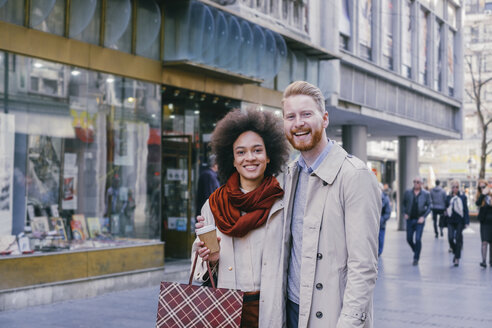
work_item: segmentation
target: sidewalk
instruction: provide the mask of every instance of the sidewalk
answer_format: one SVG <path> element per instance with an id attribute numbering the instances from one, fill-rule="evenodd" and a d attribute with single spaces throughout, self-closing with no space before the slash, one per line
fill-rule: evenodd
<path id="1" fill-rule="evenodd" d="M 480 255 L 480 240 L 478 224 L 472 224 L 471 230 L 464 234 L 464 248 L 460 267 L 453 267 L 451 263 L 452 256 L 448 251 L 447 239 L 435 239 L 432 229 L 432 221 L 429 216 L 424 232 L 421 259 L 418 266 L 412 266 L 412 254 L 405 240 L 405 232 L 396 231 L 396 222 L 392 218 L 388 223 L 387 227 L 385 248 L 380 261 L 380 272 L 375 292 L 374 314 L 375 318 L 374 328 L 436 327 L 457 328 L 479 328 L 492 327 L 492 268 L 483 269 L 479 267 Z M 159 286 L 112 293 L 88 299 L 68 301 L 61 303 L 12 311 L 0 312 L 0 328 L 58 328 L 63 327 L 86 328 L 134 328 L 155 327 L 156 310 Z M 189 267 L 189 262 L 178 261 L 165 263 L 169 271 L 183 270 L 183 278 Z"/>

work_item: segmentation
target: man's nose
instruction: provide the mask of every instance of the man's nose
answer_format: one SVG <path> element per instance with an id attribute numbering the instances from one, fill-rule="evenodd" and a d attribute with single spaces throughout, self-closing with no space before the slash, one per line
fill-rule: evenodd
<path id="1" fill-rule="evenodd" d="M 299 116 L 298 115 L 295 119 L 295 125 L 296 127 L 300 126 L 303 126 L 304 124 L 304 120 Z"/>

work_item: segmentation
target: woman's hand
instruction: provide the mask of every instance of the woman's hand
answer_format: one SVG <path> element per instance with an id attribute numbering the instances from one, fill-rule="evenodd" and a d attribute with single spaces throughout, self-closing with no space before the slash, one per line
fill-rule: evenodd
<path id="1" fill-rule="evenodd" d="M 220 255 L 220 251 L 212 254 L 210 254 L 210 249 L 204 246 L 204 242 L 200 240 L 197 244 L 199 248 L 198 251 L 199 256 L 205 261 L 209 261 L 211 266 L 216 264 L 216 263 L 219 259 Z M 205 219 L 201 216 L 197 216 L 196 224 L 195 225 L 195 229 L 199 229 L 205 226 L 205 222 L 204 224 Z M 217 237 L 217 239 L 220 248 L 220 245 L 221 237 Z"/>
<path id="2" fill-rule="evenodd" d="M 219 259 L 220 255 L 220 251 L 212 254 L 210 254 L 210 249 L 209 249 L 205 246 L 203 241 L 199 241 L 197 245 L 199 246 L 198 253 L 200 257 L 201 257 L 203 261 L 207 261 L 207 259 L 210 263 L 210 265 L 215 265 L 216 263 Z M 220 246 L 221 237 L 217 237 L 217 240 Z"/>
<path id="3" fill-rule="evenodd" d="M 201 216 L 197 216 L 195 226 L 195 230 L 198 229 L 199 229 L 205 226 L 205 222 L 204 224 L 205 219 Z"/>

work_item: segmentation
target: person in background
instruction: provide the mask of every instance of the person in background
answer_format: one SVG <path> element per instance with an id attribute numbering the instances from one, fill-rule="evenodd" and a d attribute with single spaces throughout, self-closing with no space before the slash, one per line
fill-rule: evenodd
<path id="1" fill-rule="evenodd" d="M 285 135 L 293 147 L 301 152 L 296 161 L 290 163 L 285 174 L 285 201 L 286 224 L 290 229 L 291 243 L 287 245 L 290 256 L 287 274 L 287 326 L 296 328 L 317 327 L 329 328 L 354 327 L 366 328 L 373 327 L 373 297 L 377 274 L 378 231 L 381 212 L 381 193 L 376 177 L 363 161 L 349 154 L 335 142 L 327 138 L 326 131 L 329 122 L 323 95 L 320 89 L 305 81 L 295 81 L 285 89 L 282 102 Z"/>
<path id="2" fill-rule="evenodd" d="M 455 180 L 450 182 L 451 191 L 446 200 L 446 214 L 447 218 L 448 240 L 454 256 L 453 261 L 454 266 L 459 266 L 459 261 L 461 257 L 461 251 L 463 244 L 463 229 L 470 224 L 466 195 L 459 190 L 460 186 L 459 181 Z"/>
<path id="3" fill-rule="evenodd" d="M 383 193 L 385 193 L 388 197 L 390 201 L 390 205 L 392 208 L 394 207 L 392 198 L 393 196 L 393 192 L 391 188 L 388 183 L 384 183 L 383 186 Z"/>
<path id="4" fill-rule="evenodd" d="M 385 234 L 386 221 L 390 220 L 391 212 L 391 205 L 389 196 L 384 192 L 384 187 L 381 183 L 380 186 L 382 190 L 381 197 L 382 195 L 382 207 L 380 220 L 379 241 L 378 256 L 382 256 L 381 255 L 383 251 Z"/>
<path id="5" fill-rule="evenodd" d="M 413 179 L 413 188 L 406 190 L 404 194 L 403 203 L 403 209 L 404 217 L 406 221 L 407 241 L 411 248 L 414 254 L 413 261 L 413 266 L 418 265 L 422 244 L 421 240 L 426 217 L 431 212 L 431 201 L 429 192 L 422 188 L 422 179 L 418 176 Z M 414 234 L 415 236 L 415 242 L 414 239 Z"/>
<path id="6" fill-rule="evenodd" d="M 489 248 L 489 265 L 492 266 L 492 244 L 492 198 L 491 194 L 492 188 L 492 178 L 487 181 L 482 179 L 478 181 L 478 186 L 476 198 L 476 204 L 479 209 L 478 220 L 480 224 L 481 250 L 482 261 L 480 263 L 480 267 L 486 268 L 487 249 Z"/>
<path id="7" fill-rule="evenodd" d="M 440 185 L 440 180 L 437 179 L 435 182 L 436 186 L 432 189 L 430 193 L 431 199 L 432 204 L 431 205 L 434 230 L 435 234 L 435 238 L 439 237 L 438 227 L 439 225 L 440 236 L 443 237 L 443 232 L 444 220 L 443 218 L 446 207 L 445 205 L 446 199 L 446 193 Z"/>
<path id="8" fill-rule="evenodd" d="M 211 138 L 212 150 L 216 155 L 219 179 L 225 183 L 212 194 L 201 209 L 201 216 L 197 217 L 196 230 L 206 225 L 217 225 L 217 238 L 220 242 L 220 251 L 210 254 L 210 250 L 197 238 L 193 245 L 193 254 L 197 251 L 200 256 L 194 278 L 201 283 L 209 280 L 207 268 L 203 261 L 208 261 L 216 275 L 218 288 L 238 289 L 244 292 L 241 326 L 249 328 L 260 327 L 268 328 L 285 326 L 285 279 L 284 272 L 287 265 L 287 251 L 285 246 L 288 242 L 283 211 L 283 190 L 275 175 L 279 174 L 288 157 L 289 148 L 282 131 L 281 122 L 273 113 L 254 109 L 242 111 L 238 109 L 230 112 L 218 122 Z"/>
<path id="9" fill-rule="evenodd" d="M 200 215 L 201 208 L 209 197 L 220 185 L 217 174 L 218 168 L 216 161 L 216 156 L 212 153 L 208 158 L 207 162 L 208 166 L 203 169 L 198 181 L 198 184 L 196 196 L 196 215 Z"/>

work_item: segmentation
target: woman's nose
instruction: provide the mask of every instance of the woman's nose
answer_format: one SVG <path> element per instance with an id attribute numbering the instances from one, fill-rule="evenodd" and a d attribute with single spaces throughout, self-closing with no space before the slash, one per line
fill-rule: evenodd
<path id="1" fill-rule="evenodd" d="M 254 153 L 252 152 L 247 152 L 246 154 L 246 158 L 247 160 L 251 160 L 255 158 Z"/>

